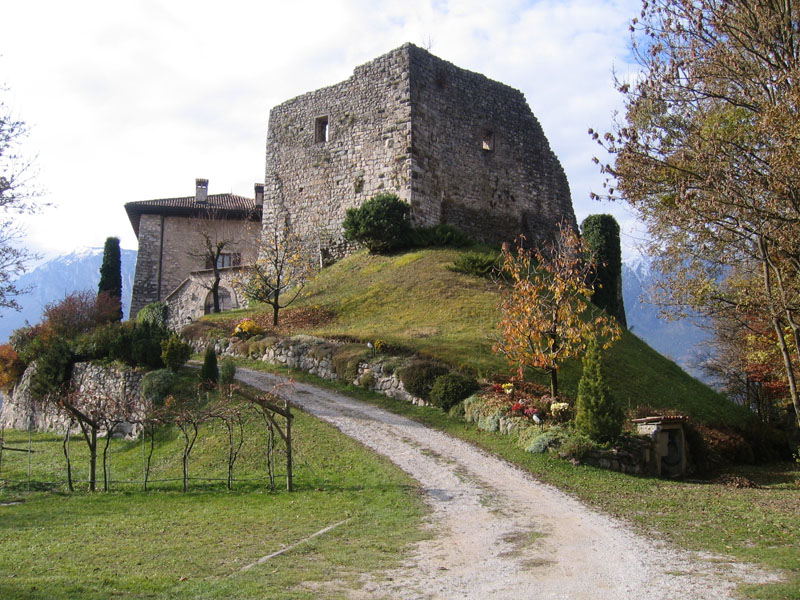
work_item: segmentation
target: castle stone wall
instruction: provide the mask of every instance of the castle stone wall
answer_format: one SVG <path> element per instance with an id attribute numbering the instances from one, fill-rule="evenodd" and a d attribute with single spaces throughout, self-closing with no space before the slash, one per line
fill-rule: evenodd
<path id="1" fill-rule="evenodd" d="M 409 43 L 355 69 L 353 76 L 344 82 L 299 96 L 272 109 L 268 126 L 264 216 L 265 225 L 282 218 L 311 245 L 324 247 L 323 258 L 338 258 L 352 249 L 341 239 L 341 225 L 347 208 L 356 207 L 381 190 L 394 192 L 412 205 L 412 218 L 417 226 L 451 222 L 481 240 L 495 243 L 511 240 L 521 232 L 534 241 L 550 236 L 561 219 L 576 226 L 566 177 L 521 92 L 477 74 L 456 67 Z"/>
<path id="2" fill-rule="evenodd" d="M 558 224 L 565 219 L 573 229 L 576 225 L 567 179 L 542 130 L 521 92 L 476 73 L 459 68 L 417 47 L 407 46 L 410 62 L 413 149 L 411 179 L 411 201 L 422 221 L 432 225 L 441 222 L 454 224 L 476 239 L 492 243 L 511 241 L 522 232 L 532 243 L 552 236 Z"/>
<path id="3" fill-rule="evenodd" d="M 288 220 L 293 230 L 314 245 L 321 244 L 334 259 L 349 250 L 341 238 L 341 225 L 347 208 L 356 207 L 378 192 L 391 191 L 409 201 L 409 180 L 411 145 L 410 100 L 407 52 L 395 51 L 357 68 L 352 78 L 341 83 L 305 94 L 274 107 L 270 113 L 267 142 L 264 217 L 265 226 L 277 215 Z M 322 122 L 327 118 L 327 139 L 323 139 Z"/>

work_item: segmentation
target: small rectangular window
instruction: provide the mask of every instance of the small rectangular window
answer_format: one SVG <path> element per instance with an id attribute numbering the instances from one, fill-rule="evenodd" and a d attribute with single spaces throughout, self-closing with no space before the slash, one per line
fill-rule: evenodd
<path id="1" fill-rule="evenodd" d="M 241 253 L 223 253 L 218 256 L 217 261 L 217 268 L 227 268 L 233 266 L 240 266 L 241 262 Z M 207 264 L 206 268 L 209 269 L 212 267 L 211 262 L 207 257 L 206 265 Z"/>
<path id="2" fill-rule="evenodd" d="M 484 130 L 482 138 L 482 150 L 490 152 L 494 150 L 494 133 L 488 130 Z"/>
<path id="3" fill-rule="evenodd" d="M 329 123 L 328 116 L 322 116 L 316 118 L 315 123 L 315 143 L 322 143 L 328 141 L 329 127 Z"/>

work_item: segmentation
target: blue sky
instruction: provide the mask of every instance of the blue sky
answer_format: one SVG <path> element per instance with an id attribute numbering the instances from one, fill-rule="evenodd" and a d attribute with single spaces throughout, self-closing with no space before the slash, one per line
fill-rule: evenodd
<path id="1" fill-rule="evenodd" d="M 210 193 L 230 192 L 251 196 L 253 183 L 263 180 L 267 121 L 270 107 L 299 94 L 348 78 L 355 67 L 408 41 L 430 49 L 437 56 L 522 90 L 567 173 L 578 220 L 596 212 L 612 212 L 622 224 L 625 254 L 635 253 L 637 225 L 624 206 L 589 201 L 589 191 L 601 191 L 602 177 L 591 159 L 599 150 L 586 133 L 589 127 L 605 131 L 622 103 L 612 84 L 612 69 L 623 75 L 634 72 L 628 51 L 630 19 L 640 11 L 640 0 L 581 0 L 518 2 L 392 0 L 382 1 L 348 0 L 277 2 L 137 1 L 126 2 L 29 0 L 4 6 L 4 31 L 0 43 L 0 82 L 9 87 L 4 99 L 32 130 L 24 148 L 36 161 L 43 199 L 56 205 L 27 220 L 27 244 L 49 256 L 87 245 L 101 245 L 108 235 L 119 235 L 125 248 L 137 247 L 123 208 L 125 202 L 192 194 L 196 176 L 210 179 Z"/>

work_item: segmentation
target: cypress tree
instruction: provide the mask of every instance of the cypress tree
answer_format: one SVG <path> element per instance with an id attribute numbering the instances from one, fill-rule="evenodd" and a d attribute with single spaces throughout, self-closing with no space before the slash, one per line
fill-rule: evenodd
<path id="1" fill-rule="evenodd" d="M 120 321 L 122 317 L 121 301 L 122 293 L 121 260 L 120 242 L 118 237 L 108 237 L 105 242 L 102 264 L 100 270 L 100 281 L 98 287 L 98 296 L 105 294 L 120 303 L 119 311 L 116 320 Z"/>
<path id="2" fill-rule="evenodd" d="M 595 289 L 592 299 L 594 304 L 616 318 L 623 327 L 627 327 L 622 293 L 622 270 L 620 240 L 620 228 L 614 217 L 608 214 L 589 215 L 581 224 L 583 238 L 589 249 L 591 259 L 597 264 L 596 271 Z"/>
<path id="3" fill-rule="evenodd" d="M 204 355 L 204 361 L 202 367 L 201 366 L 200 378 L 203 385 L 209 388 L 217 384 L 219 377 L 219 372 L 216 353 L 215 352 L 214 344 L 209 344 L 206 348 Z"/>
<path id="4" fill-rule="evenodd" d="M 613 396 L 603 373 L 601 350 L 596 340 L 592 339 L 589 343 L 583 359 L 583 372 L 579 382 L 578 391 L 575 424 L 577 429 L 594 440 L 601 442 L 610 442 L 619 437 L 625 416 L 622 408 Z"/>

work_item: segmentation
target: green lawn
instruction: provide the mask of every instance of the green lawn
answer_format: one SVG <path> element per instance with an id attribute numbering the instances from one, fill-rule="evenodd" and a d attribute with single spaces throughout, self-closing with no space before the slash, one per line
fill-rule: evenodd
<path id="1" fill-rule="evenodd" d="M 358 586 L 357 577 L 398 564 L 412 541 L 420 538 L 419 524 L 425 509 L 414 483 L 392 465 L 324 423 L 297 410 L 295 422 L 295 493 L 286 493 L 284 479 L 278 479 L 278 492 L 268 492 L 263 481 L 243 481 L 230 493 L 223 482 L 192 480 L 190 494 L 180 493 L 180 481 L 154 482 L 153 491 L 143 492 L 138 484 L 114 483 L 110 493 L 65 493 L 61 438 L 40 433 L 33 437 L 32 477 L 35 490 L 27 492 L 27 454 L 3 451 L 0 495 L 0 599 L 137 598 L 319 598 L 314 586 L 334 581 L 327 597 L 344 596 L 336 591 Z M 227 438 L 219 424 L 205 427 L 192 455 L 190 472 L 194 477 L 225 478 Z M 154 455 L 154 479 L 180 478 L 180 441 L 173 430 L 162 435 Z M 112 445 L 112 478 L 122 481 L 141 478 L 141 445 L 115 441 Z M 237 468 L 237 478 L 252 479 L 263 477 L 263 463 L 254 427 Z M 344 519 L 344 524 L 244 573 L 242 567 Z M 83 440 L 74 438 L 72 447 L 77 479 L 88 474 Z M 26 433 L 5 431 L 7 446 L 27 447 Z M 279 455 L 279 478 L 286 472 Z"/>

